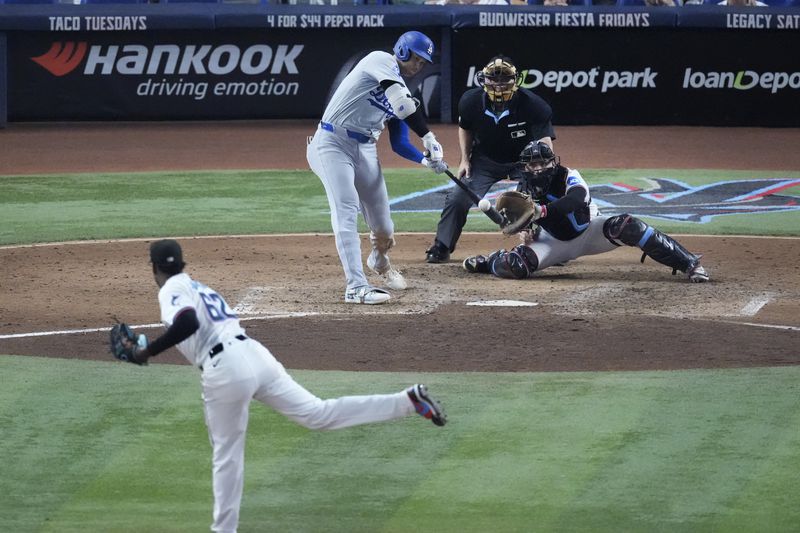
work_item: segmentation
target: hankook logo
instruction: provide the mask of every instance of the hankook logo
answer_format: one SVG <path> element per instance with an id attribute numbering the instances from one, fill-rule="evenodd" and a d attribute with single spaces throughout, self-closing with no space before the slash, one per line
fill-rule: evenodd
<path id="1" fill-rule="evenodd" d="M 172 44 L 150 45 L 133 44 L 121 45 L 89 45 L 85 42 L 60 42 L 54 42 L 46 53 L 31 59 L 54 75 L 60 77 L 72 72 L 84 61 L 83 75 L 109 75 L 113 74 L 130 75 L 176 75 L 198 74 L 225 75 L 237 71 L 247 75 L 272 74 L 298 74 L 296 60 L 303 50 L 305 45 L 280 44 L 274 47 L 263 44 L 252 45 L 243 49 L 233 44 L 213 45 L 182 45 Z"/>
<path id="2" fill-rule="evenodd" d="M 87 46 L 87 42 L 53 42 L 49 50 L 44 55 L 30 58 L 54 75 L 60 77 L 65 75 L 75 70 L 81 62 L 86 54 Z"/>

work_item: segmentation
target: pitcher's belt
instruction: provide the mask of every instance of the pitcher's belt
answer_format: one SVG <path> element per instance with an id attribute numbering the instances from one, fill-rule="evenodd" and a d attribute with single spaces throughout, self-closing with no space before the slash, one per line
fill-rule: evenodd
<path id="1" fill-rule="evenodd" d="M 212 347 L 209 352 L 209 360 L 213 358 L 224 350 L 224 343 L 220 342 Z M 235 339 L 242 341 L 246 340 L 248 338 L 244 335 L 236 335 Z M 204 370 L 202 365 L 198 368 L 202 371 Z"/>

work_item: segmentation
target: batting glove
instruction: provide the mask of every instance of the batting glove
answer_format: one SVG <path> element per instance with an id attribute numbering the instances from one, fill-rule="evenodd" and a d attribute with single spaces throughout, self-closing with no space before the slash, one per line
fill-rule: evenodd
<path id="1" fill-rule="evenodd" d="M 448 168 L 447 163 L 443 160 L 438 160 L 438 161 L 426 158 L 423 158 L 421 162 L 422 165 L 432 170 L 437 174 L 444 173 Z"/>
<path id="2" fill-rule="evenodd" d="M 443 149 L 440 143 L 436 139 L 435 135 L 431 132 L 429 132 L 424 136 L 422 138 L 423 144 L 427 153 L 429 154 L 429 158 L 434 161 L 441 161 L 443 158 Z"/>

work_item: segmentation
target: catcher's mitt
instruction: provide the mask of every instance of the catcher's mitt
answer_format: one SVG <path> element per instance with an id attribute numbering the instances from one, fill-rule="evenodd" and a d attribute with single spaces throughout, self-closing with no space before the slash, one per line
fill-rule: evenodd
<path id="1" fill-rule="evenodd" d="M 542 206 L 533 201 L 529 195 L 516 191 L 507 191 L 498 196 L 496 203 L 496 209 L 505 217 L 508 222 L 503 228 L 502 232 L 507 235 L 512 235 L 529 227 L 533 221 L 537 220 L 542 214 L 543 209 Z"/>
<path id="2" fill-rule="evenodd" d="M 137 347 L 142 348 L 147 347 L 147 342 L 146 337 L 142 334 L 136 335 L 130 327 L 124 323 L 118 323 L 113 326 L 110 331 L 110 350 L 113 356 L 120 361 L 129 362 L 138 365 L 147 365 L 147 359 L 137 359 L 136 354 Z"/>

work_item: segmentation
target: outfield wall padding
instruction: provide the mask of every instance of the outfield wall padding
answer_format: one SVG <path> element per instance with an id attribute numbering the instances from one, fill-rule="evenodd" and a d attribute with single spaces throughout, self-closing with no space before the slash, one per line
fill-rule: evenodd
<path id="1" fill-rule="evenodd" d="M 493 54 L 510 55 L 520 69 L 522 86 L 531 89 L 552 104 L 556 124 L 752 126 L 800 126 L 797 102 L 800 91 L 800 8 L 726 8 L 718 6 L 663 7 L 421 6 L 282 6 L 231 4 L 174 4 L 106 5 L 0 5 L 0 120 L 17 121 L 259 119 L 319 117 L 336 86 L 358 60 L 374 49 L 390 50 L 399 33 L 414 28 L 429 34 L 436 44 L 435 61 L 408 83 L 432 121 L 455 122 L 459 97 L 476 83 L 475 74 Z"/>

